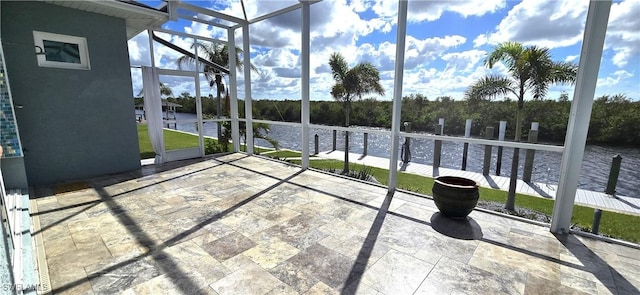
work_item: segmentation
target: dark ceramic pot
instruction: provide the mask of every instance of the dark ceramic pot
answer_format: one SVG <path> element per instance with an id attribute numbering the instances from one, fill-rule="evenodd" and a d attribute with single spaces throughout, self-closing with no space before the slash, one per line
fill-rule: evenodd
<path id="1" fill-rule="evenodd" d="M 476 182 L 470 179 L 452 176 L 440 176 L 435 178 L 434 184 L 432 191 L 434 201 L 437 207 L 443 215 L 453 218 L 466 218 L 476 205 L 479 198 L 478 186 Z"/>

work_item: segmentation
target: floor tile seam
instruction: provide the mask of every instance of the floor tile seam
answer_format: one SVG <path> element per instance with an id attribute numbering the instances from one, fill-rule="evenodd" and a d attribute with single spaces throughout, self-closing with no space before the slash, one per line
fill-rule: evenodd
<path id="1" fill-rule="evenodd" d="M 540 276 L 537 274 L 533 272 L 529 271 L 526 272 L 525 287 L 525 292 L 526 294 L 527 287 L 531 285 L 533 282 L 530 283 L 530 280 L 535 280 L 533 279 L 548 281 L 552 281 L 548 279 L 548 278 Z M 582 293 L 587 293 L 582 290 L 569 285 L 564 284 L 561 280 L 559 280 L 550 283 L 555 284 L 561 286 L 564 288 L 567 288 L 574 291 L 578 291 Z M 625 294 L 619 292 L 616 294 Z M 616 291 L 617 289 L 617 285 L 616 287 Z M 531 277 L 536 277 L 534 278 Z"/>
<path id="2" fill-rule="evenodd" d="M 488 270 L 471 265 L 468 263 L 464 263 L 454 259 L 442 255 L 441 257 L 431 270 L 429 274 L 425 280 L 428 279 L 431 274 L 441 263 L 446 263 L 442 259 L 442 257 L 445 257 L 463 265 L 463 268 L 455 267 L 456 273 L 456 277 L 461 277 L 460 273 L 462 272 L 466 273 L 469 271 L 482 274 L 486 274 L 497 277 L 502 277 L 502 275 L 493 272 Z M 447 288 L 453 292 L 456 289 L 451 289 L 449 285 L 445 284 L 441 284 L 441 286 Z M 419 288 L 415 290 L 417 291 L 419 289 Z M 498 262 L 493 262 L 496 263 Z"/>
<path id="3" fill-rule="evenodd" d="M 384 256 L 389 254 L 389 252 L 394 251 L 402 255 L 406 255 L 409 256 L 415 260 L 417 260 L 423 264 L 426 264 L 431 266 L 429 270 L 424 276 L 420 282 L 415 288 L 412 293 L 413 294 L 417 291 L 422 284 L 427 278 L 434 268 L 435 268 L 436 264 L 431 263 L 414 256 L 414 255 L 409 254 L 400 250 L 391 248 L 385 255 L 381 256 L 381 260 Z M 379 292 L 383 291 L 375 289 Z M 441 259 L 440 257 L 439 260 Z"/>
<path id="4" fill-rule="evenodd" d="M 566 278 L 568 277 L 588 282 L 593 282 L 596 288 L 597 288 L 597 284 L 602 284 L 603 286 L 607 286 L 597 275 L 590 271 L 582 270 L 578 269 L 577 271 L 590 274 L 596 279 L 594 281 L 590 278 L 589 278 L 578 276 L 573 272 L 568 272 L 564 271 L 564 273 L 561 268 L 559 271 L 559 276 L 562 278 Z M 613 283 L 613 285 L 617 287 L 617 283 L 616 285 L 615 280 L 612 275 L 612 280 L 608 283 Z M 611 271 L 610 267 L 607 267 L 608 271 Z M 569 285 L 565 285 L 565 286 L 573 288 Z M 562 280 L 560 283 L 562 284 Z"/>
<path id="5" fill-rule="evenodd" d="M 156 173 L 141 177 L 136 179 L 140 180 L 146 177 L 152 177 L 151 181 L 156 178 L 161 178 L 156 182 L 144 184 L 138 187 L 131 189 L 125 189 L 125 191 L 117 193 L 113 195 L 109 194 L 109 198 L 115 198 L 147 188 L 173 181 L 182 178 L 186 176 L 192 175 L 226 164 L 224 163 L 220 163 L 216 165 L 207 166 L 203 168 L 195 169 L 186 174 L 181 174 L 173 176 L 169 178 L 163 178 L 162 172 Z M 106 191 L 107 187 L 103 186 L 97 187 Z M 103 201 L 102 196 L 99 201 Z M 92 187 L 92 189 L 96 189 L 96 187 Z"/>
<path id="6" fill-rule="evenodd" d="M 527 274 L 530 272 L 530 268 L 526 265 L 522 265 L 514 264 L 510 262 L 503 262 L 505 261 L 495 259 L 492 257 L 481 256 L 481 255 L 476 256 L 474 251 L 474 255 L 472 259 L 475 255 L 476 259 L 481 259 L 486 261 L 500 266 L 500 268 L 510 269 L 523 272 Z"/>
<path id="7" fill-rule="evenodd" d="M 416 288 L 412 294 L 415 294 L 420 288 L 429 277 L 438 264 L 442 259 L 443 255 L 440 255 L 437 262 L 433 264 L 433 265 L 427 274 Z M 420 258 L 415 258 L 418 259 Z M 423 261 L 425 260 L 420 260 Z M 431 264 L 430 262 L 429 264 Z"/>
<path id="8" fill-rule="evenodd" d="M 246 257 L 251 261 L 251 263 L 243 265 L 237 269 L 233 271 L 231 271 L 227 274 L 221 278 L 207 285 L 212 289 L 217 293 L 217 292 L 213 286 L 216 283 L 226 278 L 231 276 L 236 273 L 243 271 L 249 267 L 256 267 L 261 269 L 266 274 L 270 276 L 281 283 L 287 286 L 292 287 L 276 277 L 267 270 L 257 263 L 250 258 Z M 263 292 L 262 294 L 266 294 L 275 289 L 278 286 L 274 286 L 268 290 Z M 217 260 L 223 268 L 229 269 L 222 264 L 223 263 Z M 245 251 L 236 255 L 242 255 Z M 233 257 L 226 259 L 228 260 L 233 258 Z M 215 259 L 214 257 L 211 258 Z M 251 249 L 254 247 L 250 248 Z"/>

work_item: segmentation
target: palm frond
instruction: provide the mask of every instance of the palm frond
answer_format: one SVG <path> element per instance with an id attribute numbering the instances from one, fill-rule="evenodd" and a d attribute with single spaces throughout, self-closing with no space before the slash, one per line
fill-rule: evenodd
<path id="1" fill-rule="evenodd" d="M 355 71 L 356 75 L 359 79 L 358 87 L 356 89 L 356 94 L 360 99 L 363 96 L 371 93 L 375 93 L 380 95 L 384 95 L 385 91 L 379 82 L 379 72 L 377 68 L 370 63 L 366 62 L 365 63 L 361 63 L 355 66 L 352 70 Z"/>
<path id="2" fill-rule="evenodd" d="M 502 76 L 493 75 L 484 77 L 479 80 L 474 84 L 466 91 L 465 96 L 469 99 L 486 99 L 495 98 L 496 96 L 503 95 L 514 94 L 517 98 L 517 93 L 514 88 L 514 84 L 513 80 Z"/>
<path id="3" fill-rule="evenodd" d="M 552 83 L 563 83 L 574 84 L 577 74 L 577 67 L 575 64 L 568 62 L 557 62 L 553 64 L 553 65 L 550 79 Z"/>
<path id="4" fill-rule="evenodd" d="M 332 87 L 331 92 L 330 92 L 333 98 L 339 101 L 344 97 L 345 91 L 343 84 L 337 84 Z"/>
<path id="5" fill-rule="evenodd" d="M 545 97 L 551 82 L 550 80 L 553 63 L 550 56 L 549 49 L 535 46 L 531 46 L 526 48 L 522 57 L 523 61 L 522 66 L 523 79 L 525 82 L 525 87 L 533 91 L 533 98 L 537 100 L 542 99 Z"/>
<path id="6" fill-rule="evenodd" d="M 505 42 L 497 45 L 494 49 L 485 60 L 484 63 L 488 68 L 493 68 L 494 65 L 499 62 L 503 62 L 511 72 L 512 71 L 516 70 L 518 66 L 518 62 L 521 58 L 522 53 L 524 49 L 520 43 L 516 42 Z"/>
<path id="7" fill-rule="evenodd" d="M 329 62 L 333 77 L 335 81 L 343 81 L 348 71 L 348 65 L 346 61 L 342 55 L 338 53 L 335 52 L 331 54 Z"/>
<path id="8" fill-rule="evenodd" d="M 268 136 L 268 135 L 270 131 L 270 125 L 265 123 L 254 123 L 252 124 L 253 128 L 253 137 L 262 139 L 268 142 L 277 150 L 281 147 L 279 147 L 279 142 L 276 140 Z"/>

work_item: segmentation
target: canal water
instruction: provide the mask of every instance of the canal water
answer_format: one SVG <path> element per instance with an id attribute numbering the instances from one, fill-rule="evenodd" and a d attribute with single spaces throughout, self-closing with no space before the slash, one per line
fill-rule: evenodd
<path id="1" fill-rule="evenodd" d="M 618 194 L 630 197 L 640 198 L 640 148 L 593 145 L 586 146 L 579 182 L 579 188 L 595 191 L 604 191 L 607 184 L 612 157 L 619 154 L 623 158 L 618 182 L 616 189 Z M 531 181 L 549 184 L 557 184 L 559 177 L 562 153 L 543 151 L 536 151 Z M 301 136 L 299 127 L 276 125 L 271 125 L 269 136 L 279 142 L 281 148 L 296 150 L 301 150 Z M 411 139 L 411 162 L 433 165 L 433 141 L 424 139 Z M 463 143 L 443 142 L 442 149 L 441 166 L 446 168 L 461 169 L 463 147 Z M 370 134 L 368 136 L 368 155 L 390 158 L 390 135 Z M 482 172 L 484 145 L 469 144 L 467 171 Z M 314 153 L 313 136 L 318 133 L 320 151 L 332 150 L 332 130 L 311 128 L 310 152 Z M 350 153 L 363 153 L 363 133 L 370 127 L 362 127 L 360 131 L 352 132 L 350 139 Z M 510 176 L 513 148 L 504 148 L 502 157 L 501 176 Z M 217 133 L 217 127 L 215 123 L 206 123 L 204 127 L 204 135 L 216 137 Z M 491 170 L 490 174 L 495 175 L 498 160 L 497 153 L 498 148 L 493 146 L 492 153 Z M 184 123 L 177 126 L 178 130 L 196 133 L 195 123 Z M 337 150 L 344 150 L 344 132 L 337 132 Z M 520 163 L 517 177 L 522 178 L 524 163 L 525 151 L 520 149 Z M 194 119 L 195 115 L 178 113 L 178 119 Z M 261 146 L 270 146 L 268 142 L 256 138 L 255 144 Z M 405 142 L 402 137 L 401 143 Z"/>

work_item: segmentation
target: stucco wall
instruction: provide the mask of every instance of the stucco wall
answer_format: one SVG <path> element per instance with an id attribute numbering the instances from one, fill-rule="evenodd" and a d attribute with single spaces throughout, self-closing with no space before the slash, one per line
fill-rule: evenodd
<path id="1" fill-rule="evenodd" d="M 134 169 L 140 166 L 139 151 L 132 95 L 125 23 L 122 19 L 35 2 L 1 1 L 1 34 L 12 91 L 14 105 L 23 107 L 16 111 L 28 180 L 30 185 L 48 184 Z M 38 67 L 36 57 L 32 30 L 83 37 L 87 39 L 91 70 L 78 70 Z"/>

